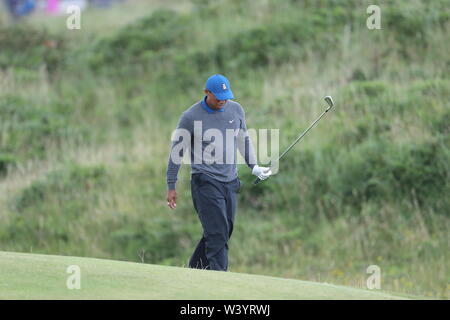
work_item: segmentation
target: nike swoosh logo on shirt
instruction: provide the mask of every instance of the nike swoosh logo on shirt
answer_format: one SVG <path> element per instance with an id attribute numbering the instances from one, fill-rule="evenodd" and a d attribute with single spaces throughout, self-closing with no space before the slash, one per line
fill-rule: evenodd
<path id="1" fill-rule="evenodd" d="M 229 123 L 232 123 L 235 119 L 231 120 L 230 119 Z"/>

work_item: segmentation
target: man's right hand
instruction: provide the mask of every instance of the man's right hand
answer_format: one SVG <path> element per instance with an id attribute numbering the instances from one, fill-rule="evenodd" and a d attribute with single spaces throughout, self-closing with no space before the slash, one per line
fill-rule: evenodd
<path id="1" fill-rule="evenodd" d="M 167 193 L 167 204 L 171 209 L 175 209 L 176 207 L 176 199 L 177 195 L 176 190 L 168 190 Z"/>

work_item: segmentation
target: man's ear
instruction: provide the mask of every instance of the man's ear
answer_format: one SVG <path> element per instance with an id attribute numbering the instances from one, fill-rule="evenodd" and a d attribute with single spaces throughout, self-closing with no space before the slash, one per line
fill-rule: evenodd
<path id="1" fill-rule="evenodd" d="M 205 89 L 204 88 L 204 93 L 207 94 L 210 92 L 209 90 Z"/>

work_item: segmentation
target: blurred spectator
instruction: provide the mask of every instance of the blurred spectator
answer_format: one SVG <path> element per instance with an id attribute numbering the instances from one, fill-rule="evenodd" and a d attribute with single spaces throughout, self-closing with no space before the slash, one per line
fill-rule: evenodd
<path id="1" fill-rule="evenodd" d="M 34 0 L 4 0 L 4 2 L 11 16 L 15 19 L 25 16 L 33 12 L 36 6 L 36 1 Z"/>
<path id="2" fill-rule="evenodd" d="M 77 6 L 82 10 L 84 10 L 87 6 L 88 2 L 85 0 L 47 0 L 46 3 L 46 12 L 49 14 L 66 14 L 67 8 L 72 5 L 76 5 Z"/>
<path id="3" fill-rule="evenodd" d="M 89 5 L 100 8 L 107 8 L 114 4 L 124 2 L 124 0 L 3 0 L 7 10 L 13 19 L 16 20 L 22 17 L 30 14 L 36 11 L 44 11 L 48 14 L 66 14 L 66 9 L 71 5 L 75 5 L 79 7 L 82 11 Z"/>
<path id="4" fill-rule="evenodd" d="M 59 0 L 47 0 L 46 12 L 51 14 L 55 14 L 59 12 Z"/>
<path id="5" fill-rule="evenodd" d="M 87 7 L 88 3 L 88 1 L 86 0 L 60 0 L 59 3 L 59 7 L 60 13 L 65 14 L 67 10 L 68 7 L 73 5 L 77 6 L 82 10 L 83 10 Z"/>
<path id="6" fill-rule="evenodd" d="M 98 7 L 102 7 L 105 8 L 111 6 L 111 5 L 116 3 L 123 2 L 123 0 L 89 0 L 89 3 L 94 6 Z"/>

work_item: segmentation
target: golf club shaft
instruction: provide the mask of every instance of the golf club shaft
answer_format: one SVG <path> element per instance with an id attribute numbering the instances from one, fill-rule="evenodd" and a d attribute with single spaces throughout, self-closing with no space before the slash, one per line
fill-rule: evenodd
<path id="1" fill-rule="evenodd" d="M 284 152 L 278 157 L 277 162 L 296 144 L 306 135 L 309 131 L 331 108 L 331 106 L 330 106 L 303 132 Z M 258 184 L 261 180 L 259 178 L 255 178 L 257 179 L 253 182 L 254 185 Z M 270 169 L 273 167 L 271 164 Z"/>

